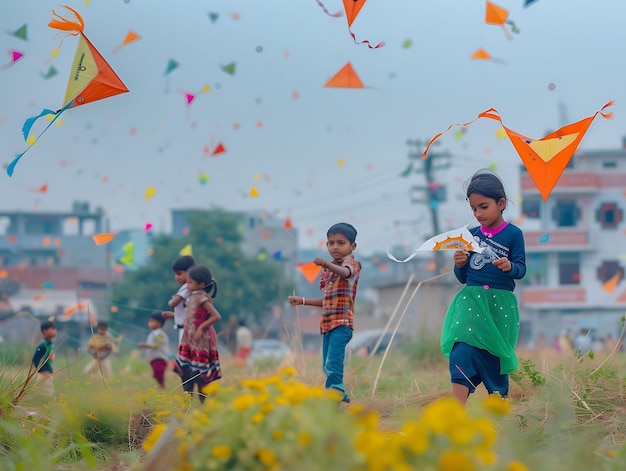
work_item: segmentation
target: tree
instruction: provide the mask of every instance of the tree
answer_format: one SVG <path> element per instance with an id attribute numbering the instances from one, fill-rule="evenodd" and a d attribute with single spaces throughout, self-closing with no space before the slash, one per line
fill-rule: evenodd
<path id="1" fill-rule="evenodd" d="M 272 305 L 283 300 L 279 299 L 281 286 L 285 285 L 279 262 L 247 257 L 241 251 L 242 232 L 236 215 L 220 210 L 203 211 L 199 210 L 187 213 L 189 232 L 185 237 L 159 236 L 153 238 L 153 253 L 147 265 L 125 275 L 124 279 L 113 287 L 112 301 L 118 308 L 117 319 L 144 326 L 151 310 L 169 310 L 167 303 L 178 288 L 171 268 L 181 249 L 188 244 L 192 245 L 193 255 L 197 263 L 209 267 L 218 285 L 218 293 L 214 303 L 226 322 L 231 316 L 261 318 L 270 312 Z"/>

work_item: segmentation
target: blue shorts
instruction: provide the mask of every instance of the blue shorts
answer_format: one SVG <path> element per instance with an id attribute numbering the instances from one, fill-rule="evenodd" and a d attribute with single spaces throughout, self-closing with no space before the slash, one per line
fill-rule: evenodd
<path id="1" fill-rule="evenodd" d="M 468 387 L 469 393 L 473 393 L 479 384 L 483 382 L 489 394 L 498 393 L 503 397 L 508 396 L 509 382 L 508 374 L 500 374 L 500 359 L 490 353 L 486 350 L 471 346 L 462 342 L 456 342 L 453 347 L 449 357 L 450 361 L 449 367 L 451 376 L 451 382 Z"/>

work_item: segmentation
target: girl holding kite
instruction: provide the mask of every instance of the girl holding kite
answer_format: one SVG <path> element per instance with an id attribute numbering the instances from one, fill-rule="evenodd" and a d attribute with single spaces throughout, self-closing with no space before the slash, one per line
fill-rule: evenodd
<path id="1" fill-rule="evenodd" d="M 518 362 L 515 351 L 519 330 L 519 314 L 517 298 L 513 292 L 516 279 L 522 279 L 526 273 L 525 246 L 521 229 L 503 219 L 503 212 L 507 205 L 507 198 L 502 182 L 496 174 L 488 170 L 479 170 L 467 183 L 466 196 L 474 216 L 480 225 L 470 230 L 476 241 L 483 249 L 481 253 L 457 250 L 454 255 L 454 273 L 458 280 L 465 285 L 456 295 L 449 306 L 442 328 L 441 349 L 449 361 L 453 395 L 465 406 L 470 393 L 482 382 L 489 393 L 507 397 L 509 385 L 508 373 L 516 369 Z"/>

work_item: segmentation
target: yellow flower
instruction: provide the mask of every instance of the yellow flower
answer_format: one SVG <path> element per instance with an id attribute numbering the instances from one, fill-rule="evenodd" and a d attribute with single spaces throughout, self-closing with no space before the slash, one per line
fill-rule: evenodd
<path id="1" fill-rule="evenodd" d="M 462 453 L 457 451 L 447 451 L 440 456 L 439 463 L 439 471 L 473 471 L 476 469 L 469 459 Z"/>
<path id="2" fill-rule="evenodd" d="M 273 464 L 276 460 L 276 454 L 271 449 L 263 448 L 265 449 L 260 449 L 256 454 L 257 458 L 264 464 L 268 466 Z"/>
<path id="3" fill-rule="evenodd" d="M 272 434 L 272 439 L 275 440 L 279 440 L 283 438 L 284 434 L 285 433 L 281 430 L 275 430 Z"/>
<path id="4" fill-rule="evenodd" d="M 512 461 L 508 464 L 507 471 L 528 471 L 528 468 L 522 463 L 518 461 Z"/>
<path id="5" fill-rule="evenodd" d="M 258 424 L 262 422 L 264 418 L 264 414 L 263 414 L 259 412 L 252 416 L 251 421 L 254 424 Z"/>
<path id="6" fill-rule="evenodd" d="M 512 409 L 512 405 L 508 399 L 504 398 L 497 394 L 492 394 L 483 400 L 482 404 L 485 409 L 495 414 L 500 415 L 508 415 Z"/>
<path id="7" fill-rule="evenodd" d="M 312 441 L 312 436 L 307 432 L 301 432 L 298 436 L 298 437 L 297 441 L 299 446 L 303 447 L 307 447 Z"/>
<path id="8" fill-rule="evenodd" d="M 229 459 L 232 453 L 230 446 L 226 445 L 217 445 L 212 448 L 211 454 L 214 458 L 221 459 Z"/>
<path id="9" fill-rule="evenodd" d="M 403 425 L 401 432 L 399 432 L 399 436 L 403 438 L 403 441 L 408 451 L 415 455 L 421 455 L 427 451 L 430 443 L 428 433 L 423 425 L 413 422 L 408 422 Z"/>
<path id="10" fill-rule="evenodd" d="M 167 428 L 167 424 L 159 424 L 154 426 L 152 430 L 145 440 L 142 446 L 145 451 L 148 452 L 152 449 L 162 434 Z"/>
<path id="11" fill-rule="evenodd" d="M 279 371 L 279 374 L 286 376 L 295 376 L 298 374 L 296 369 L 292 367 L 285 367 Z"/>
<path id="12" fill-rule="evenodd" d="M 244 411 L 246 410 L 255 403 L 255 397 L 249 393 L 245 393 L 238 397 L 233 400 L 232 404 L 233 408 L 239 411 Z"/>
<path id="13" fill-rule="evenodd" d="M 439 434 L 445 434 L 451 429 L 458 426 L 458 424 L 466 420 L 467 414 L 465 410 L 458 400 L 452 397 L 446 397 L 437 400 L 427 405 L 424 409 L 422 416 L 422 422 L 432 431 Z"/>
<path id="14" fill-rule="evenodd" d="M 202 387 L 202 392 L 207 396 L 216 394 L 220 386 L 221 385 L 217 382 L 215 381 L 210 383 L 203 388 Z"/>

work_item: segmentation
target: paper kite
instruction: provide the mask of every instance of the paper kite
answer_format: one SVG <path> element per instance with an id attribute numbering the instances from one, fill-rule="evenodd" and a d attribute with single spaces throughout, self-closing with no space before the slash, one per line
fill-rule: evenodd
<path id="1" fill-rule="evenodd" d="M 65 6 L 74 16 L 74 21 L 62 17 L 52 10 L 52 14 L 56 17 L 51 20 L 48 26 L 74 36 L 79 36 L 79 41 L 73 61 L 70 75 L 62 108 L 55 112 L 46 108 L 37 116 L 27 119 L 23 126 L 22 131 L 25 141 L 29 142 L 29 147 L 23 152 L 15 157 L 7 168 L 7 173 L 11 177 L 18 161 L 59 117 L 67 109 L 79 106 L 129 91 L 128 89 L 83 33 L 85 23 L 79 13 L 69 7 Z M 52 116 L 50 122 L 36 138 L 29 137 L 30 131 L 35 121 L 44 116 Z"/>
<path id="2" fill-rule="evenodd" d="M 253 185 L 250 190 L 249 192 L 249 196 L 252 197 L 257 197 L 259 196 L 259 192 L 256 186 Z"/>
<path id="3" fill-rule="evenodd" d="M 226 152 L 226 149 L 222 143 L 220 142 L 213 151 L 212 150 L 211 156 L 215 156 Z"/>
<path id="4" fill-rule="evenodd" d="M 156 195 L 156 190 L 153 186 L 149 185 L 146 189 L 146 190 L 144 194 L 144 199 L 146 200 L 150 199 Z"/>
<path id="5" fill-rule="evenodd" d="M 219 17 L 219 14 L 214 12 L 209 12 L 208 15 L 212 23 L 215 23 Z"/>
<path id="6" fill-rule="evenodd" d="M 134 241 L 130 241 L 122 246 L 122 250 L 123 254 L 118 261 L 124 265 L 129 266 L 133 264 L 134 260 Z"/>
<path id="7" fill-rule="evenodd" d="M 27 24 L 25 24 L 16 30 L 12 32 L 8 32 L 10 35 L 23 40 L 26 41 L 28 40 L 27 35 Z"/>
<path id="8" fill-rule="evenodd" d="M 513 32 L 518 33 L 519 31 L 513 21 L 508 20 L 509 12 L 508 10 L 494 3 L 487 0 L 486 2 L 485 19 L 485 23 L 500 26 L 509 40 L 512 38 L 505 25 L 510 25 Z"/>
<path id="9" fill-rule="evenodd" d="M 350 62 L 348 62 L 334 76 L 325 83 L 324 87 L 331 88 L 365 88 L 363 83 L 357 74 Z"/>
<path id="10" fill-rule="evenodd" d="M 121 44 L 116 47 L 113 51 L 113 53 L 116 53 L 126 46 L 141 39 L 140 35 L 132 31 L 128 31 L 128 32 L 125 37 Z"/>
<path id="11" fill-rule="evenodd" d="M 186 255 L 192 256 L 193 255 L 192 250 L 192 244 L 187 244 L 179 251 L 179 255 L 183 256 Z"/>
<path id="12" fill-rule="evenodd" d="M 310 285 L 313 283 L 319 274 L 323 267 L 317 265 L 312 262 L 306 263 L 298 264 L 298 268 Z"/>
<path id="13" fill-rule="evenodd" d="M 224 66 L 221 66 L 222 70 L 230 75 L 235 75 L 236 67 L 236 62 L 232 62 Z"/>
<path id="14" fill-rule="evenodd" d="M 513 145 L 543 198 L 545 202 L 577 148 L 593 120 L 599 114 L 606 119 L 612 119 L 613 112 L 604 113 L 605 108 L 613 105 L 614 101 L 609 101 L 602 108 L 592 115 L 577 122 L 566 125 L 554 132 L 538 140 L 533 140 L 505 127 L 498 113 L 493 107 L 481 113 L 472 121 L 462 124 L 451 125 L 444 131 L 434 136 L 427 145 L 422 154 L 422 158 L 427 158 L 429 148 L 439 137 L 448 131 L 454 126 L 466 126 L 481 118 L 489 118 L 499 122 Z"/>
<path id="15" fill-rule="evenodd" d="M 24 53 L 13 49 L 8 51 L 9 56 L 11 57 L 11 61 L 3 66 L 2 65 L 2 70 L 7 69 L 15 64 L 19 61 L 24 57 Z"/>
<path id="16" fill-rule="evenodd" d="M 402 263 L 406 262 L 412 259 L 421 251 L 461 250 L 481 253 L 483 250 L 476 242 L 473 236 L 466 226 L 464 226 L 437 235 L 427 240 L 417 249 L 413 253 L 403 260 L 399 260 L 388 252 L 387 255 L 391 260 Z"/>
<path id="17" fill-rule="evenodd" d="M 58 73 L 57 69 L 53 66 L 51 65 L 49 69 L 45 74 L 43 73 L 41 73 L 42 78 L 46 79 L 46 80 L 58 75 Z"/>
<path id="18" fill-rule="evenodd" d="M 348 29 L 351 36 L 356 44 L 366 44 L 370 49 L 374 49 L 382 47 L 386 44 L 381 42 L 372 47 L 371 43 L 367 40 L 365 40 L 358 42 L 355 35 L 351 30 L 352 24 L 358 15 L 367 0 L 343 0 L 344 7 L 346 15 L 348 25 Z"/>
<path id="19" fill-rule="evenodd" d="M 610 293 L 614 291 L 617 285 L 621 280 L 622 276 L 622 273 L 618 270 L 614 275 L 602 284 L 602 289 L 605 291 Z"/>
<path id="20" fill-rule="evenodd" d="M 104 245 L 109 243 L 114 239 L 117 234 L 116 232 L 109 232 L 111 233 L 106 233 L 94 234 L 92 237 L 96 245 Z"/>
<path id="21" fill-rule="evenodd" d="M 176 61 L 172 59 L 171 58 L 168 62 L 164 75 L 166 76 L 170 74 L 172 72 L 179 67 L 179 63 Z"/>

